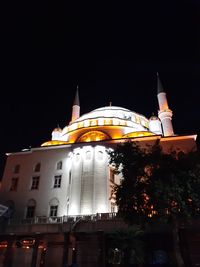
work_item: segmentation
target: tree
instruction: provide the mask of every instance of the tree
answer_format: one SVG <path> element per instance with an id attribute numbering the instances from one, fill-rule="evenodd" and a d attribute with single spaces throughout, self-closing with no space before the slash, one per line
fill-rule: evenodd
<path id="1" fill-rule="evenodd" d="M 140 264 L 144 263 L 144 252 L 145 244 L 143 239 L 144 233 L 144 232 L 140 227 L 136 226 L 133 227 L 132 227 L 127 231 L 123 230 L 125 229 L 120 229 L 107 234 L 107 240 L 108 246 L 107 244 L 108 254 L 108 262 L 114 264 L 120 264 L 122 263 L 126 265 L 124 266 L 129 266 L 129 264 Z"/>
<path id="2" fill-rule="evenodd" d="M 200 156 L 198 150 L 192 151 L 188 153 L 172 151 L 169 153 L 164 153 L 158 141 L 152 146 L 142 148 L 134 142 L 129 141 L 118 145 L 115 150 L 109 152 L 110 159 L 110 163 L 115 168 L 115 172 L 123 174 L 120 184 L 114 186 L 114 191 L 116 198 L 116 203 L 118 207 L 118 214 L 129 224 L 148 224 L 155 221 L 160 222 L 164 221 L 173 223 L 174 250 L 178 267 L 182 267 L 184 264 L 180 251 L 178 230 L 180 222 L 187 221 L 198 217 L 200 213 Z"/>

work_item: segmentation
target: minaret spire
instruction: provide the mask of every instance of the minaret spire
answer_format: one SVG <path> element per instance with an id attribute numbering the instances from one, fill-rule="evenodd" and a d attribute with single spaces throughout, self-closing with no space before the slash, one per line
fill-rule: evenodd
<path id="1" fill-rule="evenodd" d="M 163 135 L 166 136 L 170 136 L 174 135 L 174 133 L 172 123 L 172 114 L 173 116 L 172 110 L 169 109 L 168 103 L 165 91 L 164 90 L 162 84 L 160 80 L 159 74 L 157 72 L 157 95 L 159 107 L 158 116 L 160 118 L 162 125 L 163 131 Z"/>
<path id="2" fill-rule="evenodd" d="M 74 100 L 74 102 L 72 108 L 72 112 L 71 123 L 73 122 L 80 117 L 80 104 L 79 97 L 78 86 L 77 84 L 76 94 Z"/>
<path id="3" fill-rule="evenodd" d="M 78 89 L 78 85 L 77 84 L 77 88 L 75 97 L 73 105 L 76 106 L 74 105 L 80 106 L 79 95 Z"/>
<path id="4" fill-rule="evenodd" d="M 163 86 L 160 80 L 159 74 L 157 71 L 157 94 L 158 94 L 162 92 L 164 92 Z"/>

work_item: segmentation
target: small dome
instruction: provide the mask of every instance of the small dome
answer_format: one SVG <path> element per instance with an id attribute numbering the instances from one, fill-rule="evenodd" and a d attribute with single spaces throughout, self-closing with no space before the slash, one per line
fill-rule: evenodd
<path id="1" fill-rule="evenodd" d="M 62 129 L 60 127 L 56 127 L 53 131 L 54 132 L 62 132 Z"/>
<path id="2" fill-rule="evenodd" d="M 156 120 L 160 120 L 157 116 L 153 115 L 149 118 L 149 121 Z"/>

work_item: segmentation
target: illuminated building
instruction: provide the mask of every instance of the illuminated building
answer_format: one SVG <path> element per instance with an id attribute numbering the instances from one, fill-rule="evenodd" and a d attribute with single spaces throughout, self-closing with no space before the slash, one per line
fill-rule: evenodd
<path id="1" fill-rule="evenodd" d="M 112 149 L 120 142 L 124 142 L 128 140 L 136 141 L 143 145 L 155 142 L 158 138 L 165 151 L 173 147 L 177 150 L 181 150 L 188 151 L 195 146 L 196 135 L 181 136 L 174 134 L 172 123 L 172 112 L 169 108 L 166 95 L 158 76 L 158 101 L 159 107 L 158 116 L 151 116 L 148 120 L 145 116 L 121 107 L 109 106 L 98 108 L 86 114 L 80 115 L 80 105 L 79 100 L 78 89 L 72 109 L 72 117 L 70 123 L 62 129 L 58 127 L 53 130 L 52 135 L 52 139 L 43 143 L 40 147 L 32 148 L 13 153 L 7 153 L 7 160 L 1 187 L 0 195 L 2 203 L 13 211 L 11 222 L 18 224 L 18 228 L 12 227 L 12 223 L 7 229 L 7 235 L 11 231 L 17 235 L 22 248 L 27 248 L 34 247 L 37 242 L 34 236 L 37 232 L 46 234 L 54 230 L 48 225 L 55 224 L 53 225 L 68 223 L 70 218 L 84 218 L 80 216 L 90 216 L 87 218 L 99 218 L 112 219 L 117 209 L 112 192 L 112 185 L 119 182 L 120 176 L 114 175 L 112 168 L 109 165 L 107 150 Z M 43 236 L 37 244 L 37 248 L 46 249 L 44 244 L 46 239 Z M 31 258 L 29 267 L 44 266 L 36 262 Z M 63 232 L 70 231 L 71 224 L 68 224 Z M 5 240 L 2 240 L 2 246 L 5 250 Z M 61 233 L 63 230 L 57 230 L 53 233 Z M 57 261 L 53 266 L 61 266 Z M 43 252 L 39 250 L 41 259 Z M 31 236 L 27 239 L 24 234 Z M 23 233 L 23 238 L 18 236 Z M 95 232 L 99 228 L 94 228 Z M 31 225 L 31 228 L 25 228 Z"/>

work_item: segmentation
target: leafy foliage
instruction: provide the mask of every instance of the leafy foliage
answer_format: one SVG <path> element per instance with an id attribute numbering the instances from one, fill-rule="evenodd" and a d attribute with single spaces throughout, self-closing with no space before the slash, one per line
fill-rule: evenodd
<path id="1" fill-rule="evenodd" d="M 123 178 L 119 185 L 115 185 L 114 190 L 116 197 L 116 203 L 119 209 L 118 213 L 127 222 L 131 224 L 144 222 L 148 222 L 159 219 L 169 220 L 182 218 L 189 219 L 200 214 L 200 156 L 198 151 L 192 151 L 188 153 L 171 151 L 170 153 L 164 153 L 158 142 L 151 146 L 144 148 L 139 147 L 135 142 L 125 142 L 117 146 L 115 150 L 109 152 L 110 158 L 110 164 L 114 166 L 116 173 L 121 173 Z"/>
<path id="2" fill-rule="evenodd" d="M 144 257 L 145 243 L 143 239 L 144 235 L 144 231 L 139 227 L 138 226 L 134 226 L 133 228 L 127 231 L 127 230 L 120 229 L 111 233 L 107 234 L 107 240 L 109 244 L 108 257 L 108 261 L 112 263 L 115 261 L 117 252 L 121 254 L 121 262 L 131 261 L 138 264 L 143 263 L 144 263 Z"/>

